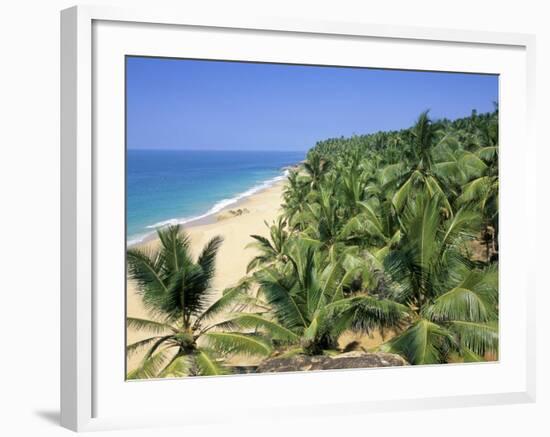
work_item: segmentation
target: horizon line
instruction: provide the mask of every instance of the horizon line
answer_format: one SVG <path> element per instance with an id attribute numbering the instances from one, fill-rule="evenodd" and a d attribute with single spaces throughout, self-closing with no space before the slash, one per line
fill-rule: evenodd
<path id="1" fill-rule="evenodd" d="M 304 149 L 212 149 L 206 148 L 194 149 L 170 148 L 151 148 L 147 147 L 143 148 L 140 147 L 136 148 L 129 147 L 125 143 L 125 150 L 131 150 L 154 151 L 198 151 L 227 152 L 257 152 L 261 151 L 266 152 L 307 152 L 316 146 L 317 143 L 332 139 L 359 137 L 373 135 L 383 132 L 392 132 L 410 129 L 414 126 L 414 121 L 413 124 L 408 126 L 394 129 L 384 130 L 375 129 L 369 132 L 359 133 L 354 132 L 350 134 L 344 134 L 337 136 L 328 137 L 321 140 L 317 140 L 314 145 L 311 146 Z M 451 118 L 445 116 L 435 117 L 431 118 L 432 122 L 438 122 L 447 121 L 454 122 L 458 120 L 471 117 L 474 111 L 480 116 L 490 114 L 495 111 L 495 107 L 492 111 L 486 111 L 478 112 L 478 108 L 472 108 L 470 114 Z M 431 108 L 425 109 L 429 113 Z M 493 101 L 494 105 L 499 102 Z"/>
<path id="2" fill-rule="evenodd" d="M 205 152 L 203 151 L 214 152 L 307 152 L 311 148 L 305 149 L 211 149 L 207 148 L 195 149 L 171 148 L 137 148 L 127 147 L 126 150 L 151 151 L 198 151 Z"/>

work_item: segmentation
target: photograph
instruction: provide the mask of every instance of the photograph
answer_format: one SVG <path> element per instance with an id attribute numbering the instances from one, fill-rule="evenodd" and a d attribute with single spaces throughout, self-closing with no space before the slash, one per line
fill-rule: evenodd
<path id="1" fill-rule="evenodd" d="M 2 52 L 6 60 L 0 80 L 3 113 L 1 170 L 2 204 L 3 373 L 1 434 L 10 437 L 66 437 L 71 433 L 94 433 L 92 437 L 186 437 L 358 437 L 366 434 L 386 437 L 549 436 L 550 381 L 545 370 L 550 367 L 550 296 L 546 282 L 550 234 L 544 230 L 550 214 L 550 148 L 546 133 L 550 112 L 550 28 L 543 2 L 464 1 L 445 7 L 431 0 L 385 2 L 297 0 L 266 1 L 112 0 L 82 2 L 32 0 L 2 4 Z"/>
<path id="2" fill-rule="evenodd" d="M 491 74 L 386 69 L 351 66 L 313 65 L 136 56 L 125 56 L 125 177 L 126 263 L 126 321 L 126 380 L 377 368 L 399 366 L 480 364 L 499 361 L 499 75 Z"/>

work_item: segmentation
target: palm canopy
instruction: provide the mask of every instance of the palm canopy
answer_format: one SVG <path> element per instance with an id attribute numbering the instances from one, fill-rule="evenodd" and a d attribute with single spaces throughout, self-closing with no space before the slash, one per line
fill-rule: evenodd
<path id="1" fill-rule="evenodd" d="M 285 261 L 286 248 L 289 237 L 289 232 L 286 230 L 287 222 L 282 216 L 277 221 L 270 226 L 266 221 L 265 225 L 269 228 L 270 238 L 259 235 L 250 235 L 255 241 L 246 246 L 249 247 L 254 247 L 259 253 L 249 263 L 247 267 L 247 273 L 260 266 L 271 265 Z"/>
<path id="2" fill-rule="evenodd" d="M 405 331 L 382 346 L 383 350 L 400 354 L 413 364 L 432 364 L 443 363 L 459 357 L 466 361 L 482 361 L 486 354 L 496 355 L 498 351 L 498 287 L 496 271 L 492 268 L 470 272 L 463 277 L 459 285 L 451 289 L 443 289 L 417 314 L 415 323 Z"/>
<path id="3" fill-rule="evenodd" d="M 369 293 L 405 306 L 408 312 L 402 329 L 396 328 L 397 336 L 384 344 L 383 348 L 402 355 L 414 364 L 445 362 L 455 360 L 473 361 L 498 354 L 498 171 L 498 110 L 492 113 L 472 115 L 463 119 L 431 121 L 427 111 L 421 114 L 414 126 L 408 129 L 346 138 L 335 138 L 319 142 L 308 154 L 315 162 L 328 161 L 330 166 L 310 189 L 300 214 L 301 226 L 290 233 L 289 240 L 298 240 L 315 245 L 315 260 L 336 260 L 342 266 L 352 253 L 368 279 L 363 282 Z M 272 275 L 289 295 L 298 297 L 296 286 L 299 274 L 276 268 Z M 475 254 L 480 243 L 486 244 L 486 258 Z M 361 296 L 363 288 L 354 286 L 355 278 L 348 287 Z M 307 327 L 311 320 L 305 312 L 300 312 Z M 321 271 L 326 264 L 315 263 Z M 288 314 L 285 318 L 297 321 Z"/>
<path id="4" fill-rule="evenodd" d="M 306 203 L 307 197 L 310 192 L 310 180 L 309 176 L 301 174 L 300 170 L 296 169 L 291 169 L 288 175 L 283 193 L 283 204 L 284 214 L 291 228 L 299 228 L 300 224 L 299 221 L 300 215 L 304 210 Z"/>
<path id="5" fill-rule="evenodd" d="M 446 362 L 453 353 L 469 360 L 478 359 L 484 354 L 497 352 L 498 333 L 496 328 L 497 314 L 498 286 L 495 266 L 478 270 L 465 256 L 465 243 L 474 236 L 474 231 L 479 227 L 480 217 L 475 211 L 461 209 L 449 220 L 442 216 L 440 199 L 436 196 L 431 197 L 425 193 L 410 201 L 402 220 L 402 238 L 398 246 L 385 259 L 385 270 L 394 282 L 395 299 L 409 305 L 414 311 L 416 322 L 408 329 L 385 345 L 386 350 L 403 354 L 412 364 L 428 364 Z"/>
<path id="6" fill-rule="evenodd" d="M 223 240 L 219 237 L 215 237 L 207 243 L 195 262 L 191 259 L 189 238 L 181 232 L 179 226 L 172 226 L 159 230 L 160 249 L 147 251 L 139 249 L 131 249 L 127 251 L 127 258 L 130 277 L 135 280 L 138 286 L 138 292 L 142 297 L 147 310 L 169 322 L 174 322 L 179 318 L 184 326 L 188 327 L 192 317 L 200 315 L 207 305 L 212 295 L 212 289 L 211 285 L 215 270 L 215 256 Z"/>
<path id="7" fill-rule="evenodd" d="M 147 349 L 139 366 L 128 374 L 128 378 L 175 377 L 189 375 L 216 375 L 229 372 L 223 362 L 226 357 L 237 354 L 259 356 L 269 355 L 272 349 L 269 341 L 253 333 L 227 332 L 220 328 L 224 324 L 215 320 L 217 316 L 245 299 L 248 283 L 244 282 L 236 287 L 225 291 L 222 297 L 213 301 L 212 283 L 215 272 L 215 258 L 223 239 L 215 237 L 206 244 L 195 261 L 190 254 L 190 240 L 176 225 L 157 231 L 161 247 L 155 250 L 129 249 L 127 255 L 129 276 L 136 282 L 138 291 L 146 308 L 155 320 L 127 317 L 127 327 L 150 334 L 146 338 L 127 346 L 128 355 Z"/>
<path id="8" fill-rule="evenodd" d="M 264 357 L 274 354 L 317 354 L 334 353 L 343 332 L 349 330 L 367 333 L 391 331 L 392 337 L 376 348 L 401 355 L 412 364 L 431 364 L 458 361 L 477 361 L 498 355 L 498 117 L 497 111 L 456 120 L 431 120 L 425 111 L 410 129 L 320 141 L 308 154 L 306 162 L 290 172 L 283 194 L 283 215 L 269 226 L 269 236 L 251 235 L 257 254 L 249 264 L 246 278 L 216 300 L 212 284 L 215 268 L 215 258 L 222 239 L 216 238 L 207 243 L 196 259 L 190 256 L 189 239 L 176 227 L 159 231 L 160 249 L 152 251 L 128 251 L 128 270 L 154 320 L 128 318 L 128 327 L 149 332 L 151 336 L 128 346 L 128 353 L 146 349 L 145 359 L 129 377 L 147 377 L 220 374 L 229 371 L 227 359 L 240 355 Z M 487 244 L 487 257 L 473 256 L 482 241 Z"/>
<path id="9" fill-rule="evenodd" d="M 436 166 L 434 163 L 434 151 L 440 144 L 448 141 L 448 138 L 444 135 L 438 135 L 437 130 L 428 116 L 428 111 L 424 111 L 419 117 L 415 125 L 411 130 L 410 135 L 412 139 L 408 155 L 410 161 L 403 166 L 404 170 L 395 174 L 395 180 L 388 182 L 396 187 L 392 198 L 392 202 L 394 207 L 397 211 L 401 211 L 410 196 L 414 196 L 417 192 L 427 190 L 433 195 L 438 195 L 440 196 L 447 215 L 453 215 L 453 209 L 445 194 L 447 187 L 444 179 L 440 177 L 436 170 Z M 439 136 L 441 137 L 437 143 L 436 140 Z"/>
<path id="10" fill-rule="evenodd" d="M 322 251 L 317 251 L 311 243 L 298 239 L 293 241 L 288 253 L 288 263 L 280 269 L 269 267 L 260 270 L 254 275 L 259 287 L 259 293 L 271 310 L 262 316 L 262 320 L 269 320 L 269 326 L 259 322 L 256 326 L 275 339 L 290 343 L 304 353 L 315 354 L 336 348 L 336 342 L 340 334 L 346 329 L 359 330 L 368 333 L 377 328 L 393 328 L 399 326 L 406 316 L 407 308 L 399 303 L 369 295 L 365 293 L 346 297 L 346 292 L 364 267 L 361 262 L 354 262 L 352 253 L 341 258 L 329 253 L 327 257 Z M 247 319 L 247 323 L 253 322 Z"/>
<path id="11" fill-rule="evenodd" d="M 330 167 L 330 161 L 320 154 L 312 152 L 308 153 L 308 159 L 303 163 L 303 167 L 306 173 L 309 178 L 311 188 L 316 188 L 319 184 Z"/>

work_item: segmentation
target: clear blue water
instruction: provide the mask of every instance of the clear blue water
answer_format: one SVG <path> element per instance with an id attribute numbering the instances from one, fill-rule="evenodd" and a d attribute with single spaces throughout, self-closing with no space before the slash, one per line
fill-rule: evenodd
<path id="1" fill-rule="evenodd" d="M 172 223 L 183 223 L 212 214 L 233 203 L 268 186 L 284 176 L 285 167 L 298 163 L 305 158 L 305 152 L 239 151 L 191 151 L 127 150 L 127 239 L 129 244 L 140 240 L 153 232 L 155 228 Z"/>

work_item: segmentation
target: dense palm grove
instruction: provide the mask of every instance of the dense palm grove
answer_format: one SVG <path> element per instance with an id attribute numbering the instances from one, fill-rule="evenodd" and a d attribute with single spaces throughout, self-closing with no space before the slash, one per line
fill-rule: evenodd
<path id="1" fill-rule="evenodd" d="M 148 338 L 128 346 L 128 353 L 146 349 L 141 365 L 129 374 L 129 378 L 220 374 L 230 372 L 233 359 L 246 356 L 261 357 L 332 354 L 343 352 L 339 340 L 344 332 L 354 331 L 366 335 L 381 333 L 385 340 L 374 349 L 399 354 L 412 364 L 483 361 L 497 358 L 498 350 L 498 109 L 489 114 L 473 114 L 464 119 L 431 121 L 427 113 L 421 114 L 413 127 L 403 130 L 322 141 L 309 151 L 306 161 L 289 173 L 281 217 L 269 227 L 270 237 L 252 236 L 258 255 L 250 262 L 246 278 L 211 303 L 215 253 L 221 242 L 218 238 L 209 243 L 195 263 L 188 254 L 188 241 L 176 226 L 159 232 L 162 247 L 153 254 L 131 249 L 128 253 L 129 275 L 137 281 L 144 302 L 156 321 L 128 318 L 128 326 L 152 333 Z"/>

